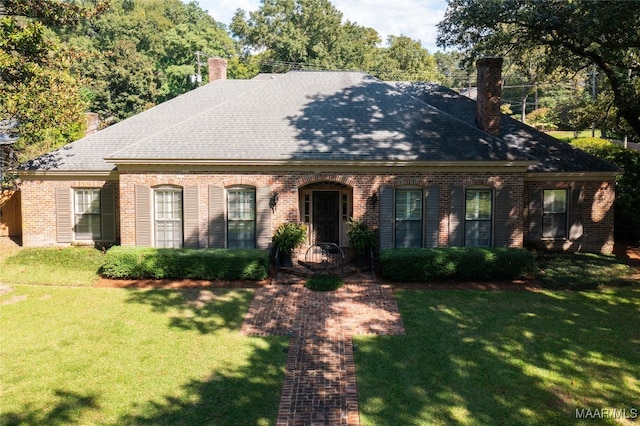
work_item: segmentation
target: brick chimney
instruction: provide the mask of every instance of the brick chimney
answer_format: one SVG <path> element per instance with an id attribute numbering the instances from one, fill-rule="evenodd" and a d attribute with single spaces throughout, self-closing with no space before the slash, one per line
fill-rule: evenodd
<path id="1" fill-rule="evenodd" d="M 227 80 L 227 61 L 220 57 L 213 57 L 208 59 L 208 63 L 209 81 L 210 83 L 216 80 Z"/>
<path id="2" fill-rule="evenodd" d="M 477 99 L 476 122 L 479 128 L 493 135 L 499 135 L 500 129 L 500 112 L 502 81 L 501 70 L 503 58 L 497 57 L 486 57 L 476 61 L 477 71 Z"/>

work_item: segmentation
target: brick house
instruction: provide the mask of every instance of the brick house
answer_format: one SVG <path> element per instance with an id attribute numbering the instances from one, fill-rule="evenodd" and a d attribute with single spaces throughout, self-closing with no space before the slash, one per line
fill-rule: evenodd
<path id="1" fill-rule="evenodd" d="M 613 245 L 613 207 L 617 168 L 499 113 L 502 59 L 488 58 L 478 61 L 478 101 L 473 101 L 439 85 L 383 82 L 361 72 L 318 72 L 306 71 L 261 75 L 249 80 L 226 80 L 226 61 L 216 58 L 210 60 L 210 83 L 22 165 L 21 180 L 24 246 L 85 243 L 206 248 L 268 247 L 273 230 L 284 221 L 298 221 L 308 224 L 309 243 L 321 241 L 348 246 L 346 233 L 350 217 L 363 220 L 379 232 L 380 247 L 539 246 L 551 249 L 611 252 Z"/>

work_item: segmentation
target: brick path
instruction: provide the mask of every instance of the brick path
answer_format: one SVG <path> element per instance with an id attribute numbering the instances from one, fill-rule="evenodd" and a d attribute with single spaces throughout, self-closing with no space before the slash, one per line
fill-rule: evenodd
<path id="1" fill-rule="evenodd" d="M 334 292 L 313 292 L 299 284 L 291 285 L 272 285 L 257 290 L 241 330 L 242 334 L 263 336 L 276 335 L 291 336 L 281 399 L 278 412 L 277 425 L 359 425 L 356 377 L 353 350 L 352 336 L 367 334 L 404 334 L 404 327 L 391 287 L 372 283 L 368 284 L 348 284 Z"/>

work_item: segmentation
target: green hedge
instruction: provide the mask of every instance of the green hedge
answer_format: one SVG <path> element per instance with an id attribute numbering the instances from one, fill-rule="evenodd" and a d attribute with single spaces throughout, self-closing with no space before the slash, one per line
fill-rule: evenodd
<path id="1" fill-rule="evenodd" d="M 114 246 L 105 253 L 105 262 L 100 272 L 104 277 L 113 278 L 144 279 L 161 279 L 165 278 L 176 279 L 233 280 L 237 279 L 260 280 L 267 278 L 269 274 L 269 261 L 268 252 L 264 250 L 186 249 L 178 249 Z"/>
<path id="2" fill-rule="evenodd" d="M 492 280 L 515 279 L 525 276 L 535 270 L 534 256 L 528 250 L 512 248 L 449 248 L 419 249 L 399 248 L 382 250 L 380 258 L 380 266 L 382 274 L 386 279 L 401 282 L 412 282 L 458 280 L 476 280 L 481 281 Z"/>

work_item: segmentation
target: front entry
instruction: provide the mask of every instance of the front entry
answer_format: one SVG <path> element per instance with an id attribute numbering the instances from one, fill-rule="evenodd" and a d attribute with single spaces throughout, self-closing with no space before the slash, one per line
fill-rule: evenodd
<path id="1" fill-rule="evenodd" d="M 312 245 L 316 243 L 334 243 L 345 248 L 348 244 L 347 232 L 349 219 L 352 215 L 352 188 L 336 182 L 323 181 L 313 183 L 300 188 L 299 193 L 300 219 L 307 226 L 308 234 L 307 244 Z"/>
<path id="2" fill-rule="evenodd" d="M 339 224 L 340 218 L 340 195 L 339 191 L 313 191 L 313 243 L 328 242 L 340 245 L 340 228 Z"/>

